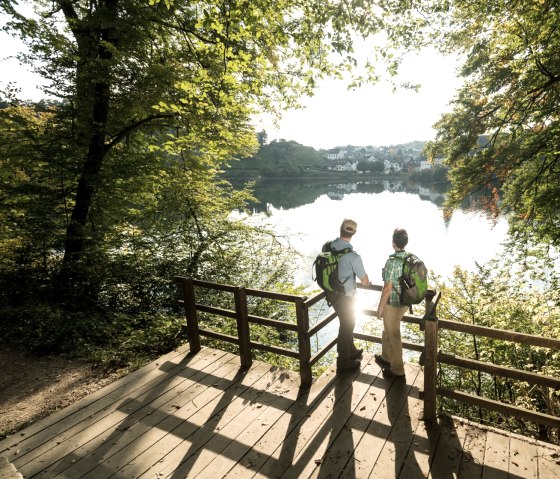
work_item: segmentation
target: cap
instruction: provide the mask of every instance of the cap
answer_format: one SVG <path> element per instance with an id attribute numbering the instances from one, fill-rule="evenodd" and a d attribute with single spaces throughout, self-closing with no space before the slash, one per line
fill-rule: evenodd
<path id="1" fill-rule="evenodd" d="M 356 233 L 357 226 L 356 222 L 350 219 L 344 219 L 341 226 L 341 231 L 352 235 Z"/>

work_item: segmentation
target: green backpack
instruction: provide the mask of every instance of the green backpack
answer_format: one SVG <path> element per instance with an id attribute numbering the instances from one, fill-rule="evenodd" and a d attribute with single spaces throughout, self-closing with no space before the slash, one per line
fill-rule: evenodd
<path id="1" fill-rule="evenodd" d="M 401 305 L 408 306 L 419 303 L 425 299 L 428 287 L 427 279 L 428 276 L 427 269 L 422 261 L 418 257 L 413 254 L 408 254 L 404 257 L 403 264 L 402 273 L 399 279 L 400 293 L 399 300 Z"/>
<path id="2" fill-rule="evenodd" d="M 343 255 L 352 251 L 352 248 L 345 248 L 339 251 L 334 249 L 332 246 L 332 241 L 327 241 L 322 248 L 322 252 L 318 254 L 313 264 L 315 276 L 313 279 L 317 281 L 318 285 L 325 291 L 332 292 L 344 293 L 344 285 L 338 278 L 338 261 Z"/>

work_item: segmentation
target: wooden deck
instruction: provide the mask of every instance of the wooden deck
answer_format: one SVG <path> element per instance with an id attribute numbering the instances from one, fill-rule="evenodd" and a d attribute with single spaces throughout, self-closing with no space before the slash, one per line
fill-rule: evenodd
<path id="1" fill-rule="evenodd" d="M 421 369 L 416 365 L 407 365 L 407 380 L 385 380 L 370 355 L 363 358 L 361 371 L 336 376 L 332 368 L 315 381 L 309 392 L 299 394 L 299 375 L 257 362 L 245 373 L 239 370 L 239 357 L 205 347 L 197 355 L 189 356 L 185 348 L 169 354 L 61 411 L 0 442 L 0 456 L 6 456 L 24 477 L 95 478 L 244 478 L 249 477 L 272 478 L 425 478 L 560 478 L 560 448 L 453 419 L 427 430 L 420 419 L 423 405 L 419 397 L 422 381 Z"/>

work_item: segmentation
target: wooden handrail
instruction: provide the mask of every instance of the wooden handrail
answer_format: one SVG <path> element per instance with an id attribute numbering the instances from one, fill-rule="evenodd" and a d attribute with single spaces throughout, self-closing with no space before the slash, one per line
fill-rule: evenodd
<path id="1" fill-rule="evenodd" d="M 445 397 L 465 403 L 491 410 L 504 414 L 515 417 L 529 420 L 536 423 L 551 427 L 560 428 L 560 419 L 559 417 L 525 409 L 512 405 L 462 392 L 440 387 L 438 387 L 437 392 L 439 395 Z"/>
<path id="2" fill-rule="evenodd" d="M 499 329 L 450 320 L 440 319 L 439 324 L 440 329 L 442 329 L 474 335 L 482 336 L 490 338 L 513 342 L 556 350 L 560 350 L 560 340 L 556 339 Z"/>
<path id="3" fill-rule="evenodd" d="M 249 367 L 251 363 L 251 350 L 256 349 L 298 359 L 300 364 L 301 388 L 308 388 L 312 381 L 311 367 L 337 345 L 337 338 L 333 339 L 312 356 L 310 338 L 317 334 L 337 317 L 336 312 L 330 313 L 313 326 L 309 325 L 309 308 L 325 298 L 325 293 L 321 291 L 308 297 L 266 291 L 208 282 L 185 277 L 177 277 L 176 281 L 180 284 L 182 297 L 178 303 L 185 308 L 186 328 L 192 354 L 200 350 L 200 335 L 229 342 L 239 346 L 242 367 Z M 404 315 L 403 322 L 419 325 L 424 332 L 424 344 L 403 342 L 403 348 L 423 353 L 420 361 L 424 369 L 424 389 L 421 394 L 424 401 L 424 419 L 427 423 L 437 421 L 436 396 L 444 397 L 525 419 L 552 427 L 560 427 L 560 420 L 556 417 L 458 391 L 437 386 L 438 365 L 445 364 L 491 374 L 560 390 L 560 379 L 512 368 L 455 356 L 437 350 L 439 330 L 445 330 L 556 350 L 560 350 L 560 340 L 443 319 L 437 318 L 437 307 L 442 294 L 430 290 L 426 299 L 424 316 Z M 295 303 L 296 322 L 281 321 L 249 314 L 246 299 L 250 296 Z M 293 350 L 250 340 L 250 323 L 296 332 L 298 339 L 298 350 Z M 238 337 L 200 328 L 197 311 L 237 319 Z M 208 305 L 198 304 L 195 300 L 195 286 L 234 294 L 235 311 Z M 363 333 L 354 333 L 356 339 L 374 343 L 381 343 L 381 338 Z M 358 288 L 377 292 L 383 290 L 380 285 L 363 286 L 358 283 Z M 375 311 L 365 309 L 362 313 L 375 317 Z"/>
<path id="4" fill-rule="evenodd" d="M 535 373 L 512 368 L 474 360 L 440 352 L 438 354 L 438 362 L 441 363 L 460 367 L 476 371 L 485 372 L 494 375 L 527 382 L 533 384 L 556 389 L 560 389 L 560 379 L 542 375 Z"/>

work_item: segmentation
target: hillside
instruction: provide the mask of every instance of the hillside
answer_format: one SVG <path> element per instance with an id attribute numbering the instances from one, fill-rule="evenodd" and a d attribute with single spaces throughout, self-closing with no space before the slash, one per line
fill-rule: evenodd
<path id="1" fill-rule="evenodd" d="M 227 176 L 232 177 L 260 177 L 297 176 L 303 176 L 319 171 L 325 171 L 327 164 L 327 160 L 318 153 L 314 148 L 302 145 L 294 141 L 275 140 L 265 145 L 262 145 L 254 157 L 241 159 L 231 163 Z"/>

